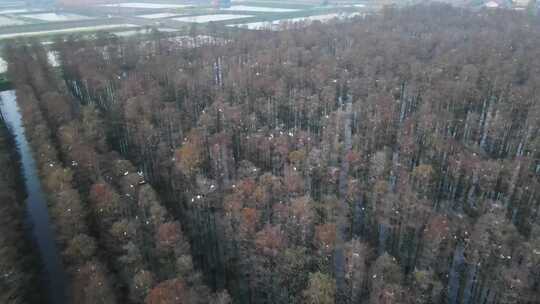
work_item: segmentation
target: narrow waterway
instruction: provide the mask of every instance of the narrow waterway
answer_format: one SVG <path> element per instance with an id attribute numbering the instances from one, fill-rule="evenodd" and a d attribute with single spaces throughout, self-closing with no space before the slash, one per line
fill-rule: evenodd
<path id="1" fill-rule="evenodd" d="M 67 303 L 66 290 L 66 276 L 61 261 L 61 257 L 55 242 L 54 232 L 51 226 L 45 195 L 42 190 L 36 165 L 28 142 L 26 138 L 21 115 L 17 103 L 14 91 L 2 91 L 0 94 L 0 110 L 7 124 L 15 139 L 22 166 L 26 192 L 27 192 L 26 211 L 26 217 L 25 222 L 31 227 L 32 237 L 35 241 L 44 267 L 43 279 L 49 298 L 50 304 L 63 304 Z"/>

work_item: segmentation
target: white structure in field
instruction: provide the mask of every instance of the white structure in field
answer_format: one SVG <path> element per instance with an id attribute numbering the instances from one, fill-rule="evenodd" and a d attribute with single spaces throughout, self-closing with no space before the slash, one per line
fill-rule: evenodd
<path id="1" fill-rule="evenodd" d="M 485 2 L 485 7 L 490 8 L 499 8 L 499 3 L 498 3 L 494 1 L 490 1 L 486 3 Z"/>

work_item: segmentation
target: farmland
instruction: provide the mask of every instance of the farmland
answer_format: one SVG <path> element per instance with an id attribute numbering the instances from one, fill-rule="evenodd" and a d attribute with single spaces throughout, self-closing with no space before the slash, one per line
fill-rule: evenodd
<path id="1" fill-rule="evenodd" d="M 175 2 L 164 0 L 162 1 L 150 1 L 106 3 L 83 7 L 74 6 L 62 7 L 33 7 L 17 2 L 0 4 L 0 41 L 20 37 L 47 37 L 83 32 L 90 33 L 98 31 L 107 31 L 114 33 L 118 27 L 128 24 L 132 27 L 144 28 L 149 27 L 171 28 L 180 33 L 186 33 L 192 23 L 206 25 L 212 22 L 220 26 L 228 26 L 242 24 L 264 24 L 268 23 L 279 24 L 283 19 L 288 22 L 321 20 L 325 21 L 336 16 L 345 16 L 344 13 L 351 14 L 357 14 L 370 11 L 372 7 L 366 7 L 366 1 L 354 1 L 344 5 L 320 5 L 320 2 L 300 1 L 268 1 L 260 0 L 234 1 L 230 7 L 217 8 L 208 3 Z M 249 26 L 246 28 L 258 28 Z"/>

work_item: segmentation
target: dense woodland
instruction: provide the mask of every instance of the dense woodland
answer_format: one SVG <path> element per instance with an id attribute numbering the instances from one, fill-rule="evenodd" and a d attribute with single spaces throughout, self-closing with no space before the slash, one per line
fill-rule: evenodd
<path id="1" fill-rule="evenodd" d="M 465 303 L 540 303 L 540 100 L 540 23 L 526 13 L 507 11 L 470 11 L 438 5 L 400 9 L 385 9 L 381 14 L 347 21 L 301 27 L 286 25 L 284 31 L 213 30 L 221 39 L 212 44 L 179 49 L 159 33 L 142 42 L 140 38 L 122 40 L 101 36 L 94 40 L 60 39 L 53 45 L 62 63 L 59 71 L 48 66 L 46 52 L 40 44 L 17 43 L 7 49 L 10 78 L 14 84 L 38 163 L 71 279 L 73 303 L 310 303 Z"/>

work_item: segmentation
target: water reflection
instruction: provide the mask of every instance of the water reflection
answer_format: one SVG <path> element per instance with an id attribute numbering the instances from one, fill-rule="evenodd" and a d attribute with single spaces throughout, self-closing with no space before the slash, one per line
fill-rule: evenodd
<path id="1" fill-rule="evenodd" d="M 0 110 L 8 127 L 13 135 L 15 140 L 22 165 L 25 187 L 27 193 L 26 210 L 26 223 L 31 226 L 32 237 L 35 241 L 45 270 L 43 280 L 49 295 L 49 302 L 55 304 L 63 304 L 67 302 L 65 292 L 66 278 L 62 264 L 60 254 L 56 245 L 54 235 L 49 216 L 45 196 L 42 191 L 36 164 L 34 159 L 28 142 L 25 136 L 24 127 L 22 123 L 22 118 L 16 100 L 15 91 L 4 91 L 0 93 Z"/>

